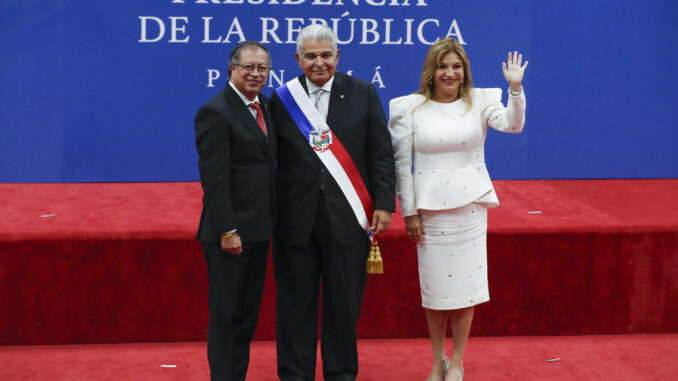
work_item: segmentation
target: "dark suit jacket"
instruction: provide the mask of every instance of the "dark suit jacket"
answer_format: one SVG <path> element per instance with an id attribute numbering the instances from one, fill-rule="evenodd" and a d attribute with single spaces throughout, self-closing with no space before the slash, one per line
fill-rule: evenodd
<path id="1" fill-rule="evenodd" d="M 338 242 L 350 244 L 364 237 L 365 233 L 360 226 L 348 202 L 339 187 L 309 145 L 307 137 L 302 136 L 275 91 L 271 103 L 278 141 L 277 193 L 278 201 L 278 228 L 283 240 L 295 246 L 305 246 L 309 241 L 318 205 L 318 199 L 322 185 L 332 229 Z M 371 83 L 336 72 L 332 86 L 328 111 L 327 123 L 351 156 L 370 194 L 374 209 L 395 211 L 395 179 L 394 160 L 391 141 L 382 106 L 376 90 Z M 306 80 L 303 74 L 299 79 L 307 92 Z M 370 222 L 372 217 L 370 212 L 367 217 Z"/>
<path id="2" fill-rule="evenodd" d="M 246 105 L 228 83 L 225 88 L 209 101 L 198 111 L 195 121 L 196 144 L 199 155 L 199 167 L 202 187 L 204 192 L 203 201 L 203 209 L 197 237 L 201 242 L 220 242 L 220 234 L 236 229 L 243 242 L 265 241 L 272 234 L 274 218 L 276 140 L 267 98 L 259 93 L 259 99 L 269 135 L 267 139 Z"/>

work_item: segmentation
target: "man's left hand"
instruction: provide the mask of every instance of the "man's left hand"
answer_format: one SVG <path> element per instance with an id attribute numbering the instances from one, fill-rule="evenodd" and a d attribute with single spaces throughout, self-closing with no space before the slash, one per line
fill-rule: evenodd
<path id="1" fill-rule="evenodd" d="M 371 225 L 374 236 L 382 232 L 387 231 L 391 222 L 392 216 L 392 212 L 383 210 L 375 210 L 373 214 L 372 224 Z"/>

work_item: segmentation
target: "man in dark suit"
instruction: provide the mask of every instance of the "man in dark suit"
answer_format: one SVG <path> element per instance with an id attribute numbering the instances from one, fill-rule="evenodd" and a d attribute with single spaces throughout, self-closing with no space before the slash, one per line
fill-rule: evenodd
<path id="1" fill-rule="evenodd" d="M 232 50 L 229 59 L 229 84 L 199 110 L 195 122 L 195 131 L 203 196 L 203 209 L 197 238 L 201 241 L 208 268 L 209 296 L 208 359 L 212 380 L 245 380 L 249 359 L 250 344 L 256 327 L 266 271 L 269 242 L 273 227 L 276 142 L 267 99 L 259 93 L 265 84 L 270 66 L 270 58 L 267 48 L 256 41 L 243 41 Z"/>
<path id="2" fill-rule="evenodd" d="M 314 379 L 316 358 L 319 288 L 322 288 L 322 338 L 321 349 L 325 380 L 354 380 L 358 371 L 357 344 L 357 325 L 366 278 L 366 265 L 369 252 L 369 237 L 359 223 L 346 197 L 326 166 L 321 161 L 309 144 L 309 138 L 301 133 L 277 92 L 270 98 L 278 139 L 278 170 L 277 174 L 278 226 L 274 240 L 274 261 L 276 278 L 278 375 L 284 381 Z M 335 71 L 339 56 L 334 33 L 326 26 L 313 25 L 303 28 L 298 37 L 296 58 L 304 74 L 297 78 L 336 138 L 340 140 L 355 165 L 371 198 L 374 209 L 367 216 L 376 234 L 388 229 L 395 206 L 394 193 L 394 162 L 390 137 L 382 107 L 375 88 L 372 84 Z"/>

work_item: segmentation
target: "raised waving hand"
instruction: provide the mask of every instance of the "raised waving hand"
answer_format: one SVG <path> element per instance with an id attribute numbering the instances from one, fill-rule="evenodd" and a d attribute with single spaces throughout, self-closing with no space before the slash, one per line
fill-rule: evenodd
<path id="1" fill-rule="evenodd" d="M 502 67 L 503 73 L 505 78 L 509 84 L 511 89 L 515 91 L 520 90 L 524 72 L 528 64 L 528 60 L 522 63 L 523 56 L 516 51 L 512 52 L 508 52 L 508 58 L 507 62 L 502 62 Z"/>

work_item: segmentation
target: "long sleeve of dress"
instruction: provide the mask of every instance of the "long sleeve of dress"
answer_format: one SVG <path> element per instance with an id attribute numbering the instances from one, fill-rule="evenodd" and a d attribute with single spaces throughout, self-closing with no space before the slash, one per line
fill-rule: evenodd
<path id="1" fill-rule="evenodd" d="M 485 127 L 489 126 L 499 131 L 509 133 L 520 133 L 524 127 L 525 121 L 526 99 L 523 91 L 519 96 L 509 95 L 506 108 L 501 102 L 501 89 L 482 89 L 486 93 L 483 99 L 487 101 L 482 110 L 482 119 Z"/>
<path id="2" fill-rule="evenodd" d="M 403 217 L 417 214 L 412 171 L 413 136 L 412 113 L 413 107 L 416 106 L 416 101 L 421 96 L 411 95 L 400 97 L 391 100 L 389 106 L 389 129 L 392 141 L 395 161 L 396 179 L 396 192 Z"/>

